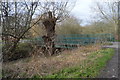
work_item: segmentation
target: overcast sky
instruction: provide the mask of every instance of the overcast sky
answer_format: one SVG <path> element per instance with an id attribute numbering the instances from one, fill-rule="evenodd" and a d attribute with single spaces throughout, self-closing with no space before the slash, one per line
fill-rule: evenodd
<path id="1" fill-rule="evenodd" d="M 83 20 L 81 25 L 85 25 L 88 24 L 89 19 L 90 20 L 92 13 L 91 8 L 93 1 L 94 0 L 77 0 L 76 3 L 76 4 L 71 12 L 71 14 L 75 16 L 76 18 L 81 19 Z"/>
<path id="2" fill-rule="evenodd" d="M 71 13 L 73 15 L 77 18 L 80 19 L 82 19 L 82 24 L 80 25 L 84 25 L 88 24 L 89 20 L 90 22 L 91 16 L 92 14 L 93 16 L 90 6 L 91 8 L 91 6 L 93 2 L 93 0 L 76 0 L 76 4 L 72 10 Z M 31 0 L 24 0 L 27 1 L 33 1 Z M 13 0 L 7 0 L 9 1 L 15 1 Z M 24 1 L 22 0 L 16 0 L 19 1 Z M 6 0 L 2 0 L 5 1 L 6 1 Z M 43 0 L 43 1 L 44 1 L 45 0 Z M 49 1 L 50 0 L 48 0 L 48 1 Z M 60 0 L 60 1 L 61 1 L 62 0 Z M 65 0 L 63 0 L 63 1 L 64 1 Z M 73 1 L 74 1 L 75 0 L 73 0 Z"/>

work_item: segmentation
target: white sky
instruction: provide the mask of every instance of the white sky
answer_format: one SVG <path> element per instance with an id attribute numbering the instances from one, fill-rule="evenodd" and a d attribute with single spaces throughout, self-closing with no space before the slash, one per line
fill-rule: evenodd
<path id="1" fill-rule="evenodd" d="M 82 20 L 82 24 L 81 25 L 83 25 L 83 26 L 89 23 L 92 20 L 92 16 L 96 14 L 91 9 L 92 6 L 95 6 L 93 4 L 94 1 L 106 2 L 105 1 L 115 1 L 115 0 L 76 0 L 76 4 L 71 12 L 72 15 L 74 15 L 77 18 L 81 20 Z M 9 1 L 12 1 L 12 0 L 9 0 Z M 54 0 L 51 0 L 51 1 L 54 1 Z M 66 0 L 63 0 L 63 1 L 66 1 Z M 22 0 L 20 0 L 21 2 Z M 57 0 L 58 2 L 59 0 Z M 19 1 L 19 0 L 16 1 Z M 29 0 L 32 1 L 32 0 Z M 43 0 L 44 1 L 44 0 Z M 48 0 L 49 1 L 49 0 Z M 61 1 L 61 0 L 60 0 Z M 74 0 L 73 0 L 74 1 Z"/>
<path id="2" fill-rule="evenodd" d="M 89 24 L 89 22 L 91 22 L 92 20 L 96 20 L 98 19 L 92 17 L 94 17 L 95 14 L 96 16 L 95 12 L 92 11 L 92 7 L 95 7 L 94 1 L 95 3 L 96 1 L 99 2 L 110 2 L 115 1 L 113 2 L 117 1 L 116 2 L 120 1 L 120 0 L 77 0 L 76 3 L 76 5 L 75 6 L 71 12 L 71 14 L 75 16 L 76 18 L 81 19 L 82 19 L 82 24 L 81 25 L 83 26 L 87 24 Z"/>
<path id="3" fill-rule="evenodd" d="M 75 16 L 76 18 L 81 19 L 83 20 L 81 25 L 85 25 L 89 22 L 86 21 L 89 21 L 91 17 L 92 13 L 91 9 L 91 5 L 93 2 L 93 0 L 77 0 L 76 3 L 76 4 L 72 11 L 71 10 L 71 14 Z"/>

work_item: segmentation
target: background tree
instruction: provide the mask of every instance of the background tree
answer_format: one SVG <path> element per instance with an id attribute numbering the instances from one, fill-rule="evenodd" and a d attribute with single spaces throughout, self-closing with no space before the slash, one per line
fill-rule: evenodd
<path id="1" fill-rule="evenodd" d="M 42 21 L 40 25 L 40 23 L 38 24 L 37 24 L 30 29 L 30 31 L 29 31 L 32 37 L 33 38 L 42 36 L 46 34 L 46 32 L 43 25 L 42 26 Z"/>
<path id="2" fill-rule="evenodd" d="M 58 27 L 56 29 L 56 33 L 59 35 L 63 34 L 61 35 L 68 34 L 82 34 L 82 26 L 80 25 L 82 21 L 83 20 L 78 20 L 77 18 L 70 15 L 70 16 L 63 21 L 59 24 L 57 25 Z"/>
<path id="3" fill-rule="evenodd" d="M 114 34 L 117 35 L 118 35 L 117 31 L 118 33 L 117 29 L 118 31 L 118 0 L 114 0 L 116 1 L 111 1 L 103 2 L 97 1 L 96 0 L 95 5 L 96 6 L 92 7 L 92 10 L 96 12 L 97 16 L 100 20 L 104 20 L 102 21 L 109 23 L 110 25 L 111 23 L 114 28 Z"/>
<path id="4" fill-rule="evenodd" d="M 114 28 L 112 24 L 112 23 L 101 21 L 95 21 L 97 22 L 92 22 L 92 23 L 82 28 L 82 33 L 85 34 L 94 34 L 103 33 L 108 34 L 109 33 L 114 34 L 115 33 Z"/>
<path id="5" fill-rule="evenodd" d="M 118 1 L 118 40 L 120 40 L 120 1 Z"/>

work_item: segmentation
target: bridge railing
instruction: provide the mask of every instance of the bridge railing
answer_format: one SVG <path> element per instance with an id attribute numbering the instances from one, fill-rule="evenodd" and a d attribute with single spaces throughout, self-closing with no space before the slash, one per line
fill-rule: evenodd
<path id="1" fill-rule="evenodd" d="M 59 48 L 73 48 L 78 46 L 83 45 L 95 44 L 99 42 L 99 43 L 103 43 L 107 41 L 114 41 L 114 36 L 111 34 L 67 34 L 65 35 L 60 35 L 56 36 L 55 41 L 55 46 Z M 42 38 L 43 37 L 39 37 L 32 40 L 32 42 L 33 42 L 40 45 L 41 46 L 45 45 L 44 44 L 44 42 Z"/>

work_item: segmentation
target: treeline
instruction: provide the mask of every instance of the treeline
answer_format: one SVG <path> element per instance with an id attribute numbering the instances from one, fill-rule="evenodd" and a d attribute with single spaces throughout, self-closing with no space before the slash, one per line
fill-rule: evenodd
<path id="1" fill-rule="evenodd" d="M 71 34 L 93 34 L 104 33 L 108 33 L 115 34 L 115 25 L 110 22 L 101 21 L 91 22 L 91 23 L 87 25 L 81 26 L 82 20 L 80 20 L 72 16 L 69 17 L 60 23 L 56 25 L 56 35 Z M 32 31 L 30 31 L 33 37 L 36 37 L 41 36 L 45 34 L 45 29 L 43 27 L 39 26 L 34 26 L 36 27 L 32 27 L 34 28 L 30 30 Z"/>

